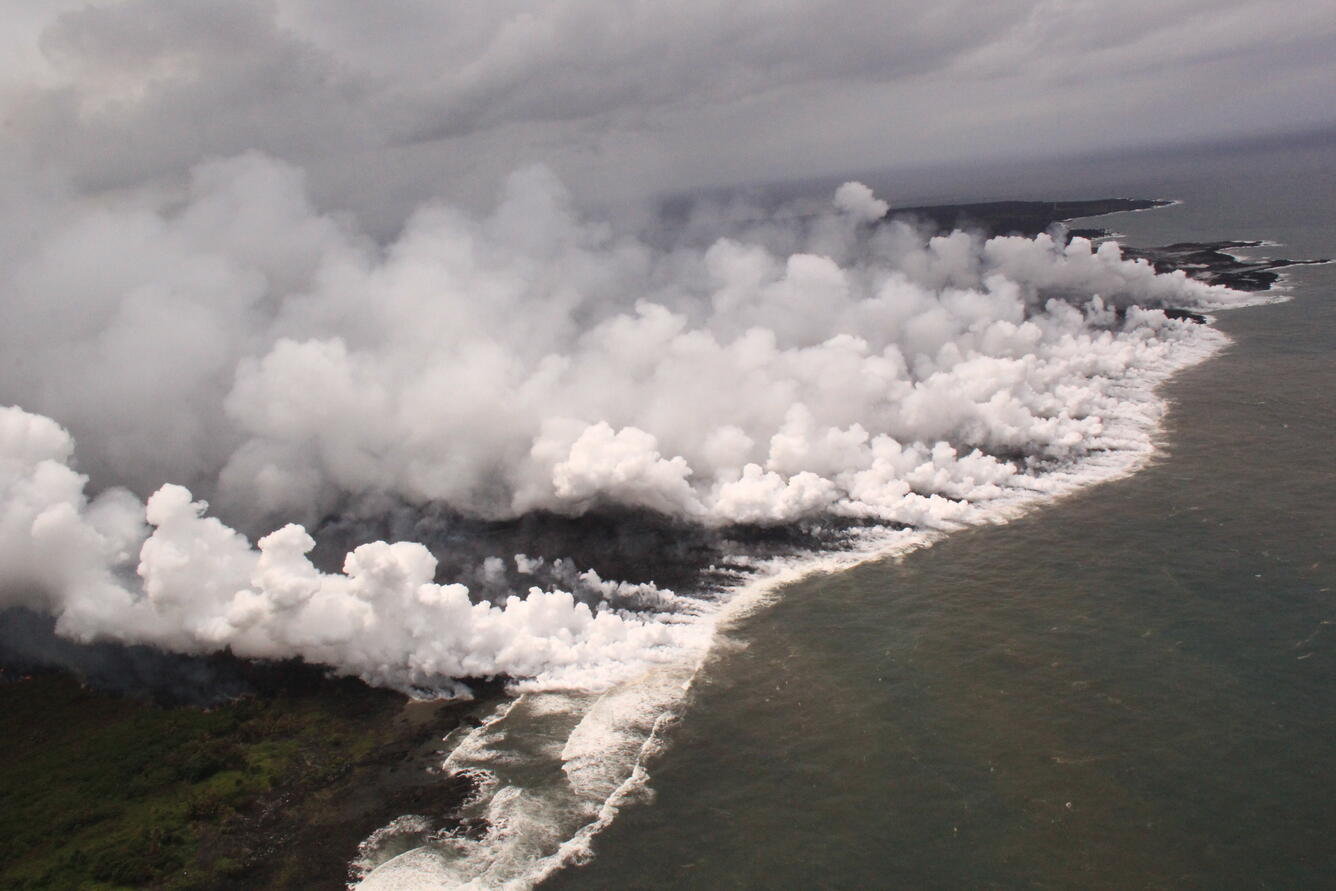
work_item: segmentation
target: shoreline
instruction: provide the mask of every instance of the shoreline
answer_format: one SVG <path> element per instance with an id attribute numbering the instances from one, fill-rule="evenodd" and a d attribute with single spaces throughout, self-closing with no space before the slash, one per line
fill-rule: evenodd
<path id="1" fill-rule="evenodd" d="M 899 559 L 916 550 L 930 546 L 955 530 L 894 530 L 873 528 L 867 531 L 862 541 L 838 550 L 820 550 L 777 557 L 733 589 L 709 621 L 710 629 L 706 648 L 697 658 L 672 671 L 687 675 L 677 696 L 659 706 L 659 713 L 624 778 L 598 808 L 595 818 L 581 826 L 552 853 L 535 861 L 520 875 L 507 879 L 518 887 L 536 887 L 565 869 L 585 863 L 594 857 L 593 840 L 615 820 L 620 808 L 645 796 L 651 781 L 650 764 L 669 743 L 667 734 L 689 709 L 691 691 L 701 671 L 728 647 L 735 625 L 780 597 L 785 586 L 817 575 L 838 573 L 866 563 Z M 1075 465 L 1044 474 L 1045 489 L 1015 490 L 1011 496 L 990 503 L 982 516 L 957 526 L 999 525 L 1103 483 L 1130 477 L 1154 460 L 1163 447 L 1163 419 L 1170 406 L 1160 389 L 1181 371 L 1199 365 L 1223 351 L 1232 341 L 1215 327 L 1204 327 L 1192 341 L 1179 343 L 1174 357 L 1146 370 L 1134 384 L 1139 397 L 1133 402 L 1154 411 L 1147 424 L 1145 416 L 1124 419 L 1131 432 L 1142 434 L 1140 444 L 1089 456 Z M 382 862 L 363 887 L 370 891 L 399 886 L 408 877 L 449 888 L 462 877 L 446 870 L 428 853 L 414 849 Z M 1262 297 L 1238 307 L 1261 305 L 1276 301 Z"/>
<path id="2" fill-rule="evenodd" d="M 1147 437 L 1143 448 L 1103 454 L 1101 460 L 1088 458 L 1063 471 L 1045 475 L 1059 484 L 1054 490 L 1021 494 L 1001 502 L 995 515 L 960 527 L 1000 525 L 1104 484 L 1131 477 L 1153 462 L 1166 446 L 1164 420 L 1173 403 L 1162 391 L 1182 372 L 1220 356 L 1234 341 L 1214 326 L 1215 317 L 1170 310 L 1192 316 L 1207 338 L 1196 351 L 1148 372 L 1139 388 L 1157 408 L 1156 418 L 1144 429 Z M 905 536 L 910 540 L 871 542 L 866 549 L 800 555 L 770 574 L 746 582 L 727 602 L 716 619 L 709 647 L 692 671 L 681 698 L 671 713 L 665 711 L 663 726 L 667 731 L 689 708 L 690 689 L 702 670 L 725 649 L 735 625 L 779 598 L 787 586 L 815 576 L 840 573 L 865 564 L 899 559 L 934 544 L 958 530 L 897 530 L 886 538 Z M 585 826 L 552 859 L 567 855 L 537 871 L 528 887 L 537 887 L 562 869 L 582 864 L 594 856 L 591 840 L 611 823 L 624 799 L 632 799 L 634 790 L 649 788 L 649 764 L 670 742 L 650 736 L 644 744 L 645 757 L 638 758 L 624 786 L 634 786 L 630 793 L 621 786 L 606 804 L 613 812 Z M 1255 301 L 1211 311 L 1252 308 L 1286 300 L 1286 294 L 1260 295 L 1274 289 L 1279 276 L 1273 276 L 1265 286 L 1246 289 L 1259 295 Z M 1326 264 L 1333 260 L 1294 261 L 1282 260 L 1267 268 Z M 1151 210 L 1183 203 L 1179 200 L 1165 201 L 1148 207 L 1110 211 L 1106 214 Z M 1264 242 L 1228 242 L 1233 246 L 1262 246 Z M 1226 263 L 1220 279 L 1234 271 Z M 1231 285 L 1219 279 L 1211 283 Z"/>
<path id="3" fill-rule="evenodd" d="M 237 871 L 235 876 L 201 877 L 179 887 L 302 887 L 301 878 L 283 885 L 283 863 L 298 863 L 323 875 L 346 874 L 356 845 L 387 824 L 386 814 L 427 813 L 438 832 L 467 834 L 479 831 L 462 809 L 477 790 L 466 783 L 453 784 L 427 771 L 448 756 L 440 747 L 443 737 L 467 726 L 489 708 L 514 705 L 529 693 L 505 694 L 501 680 L 479 689 L 480 699 L 465 703 L 420 703 L 387 690 L 375 693 L 398 698 L 399 712 L 381 714 L 367 725 L 383 735 L 378 748 L 338 776 L 313 778 L 300 772 L 256 798 L 253 817 L 232 808 L 241 818 L 206 841 L 218 851 L 212 860 Z M 673 567 L 697 585 L 715 585 L 705 649 L 689 659 L 663 667 L 662 674 L 684 679 L 673 694 L 671 683 L 651 728 L 636 751 L 624 778 L 601 804 L 595 819 L 583 825 L 552 854 L 533 863 L 532 885 L 591 854 L 591 840 L 614 819 L 619 808 L 636 799 L 651 779 L 647 769 L 673 724 L 689 706 L 691 687 L 700 671 L 726 646 L 737 623 L 772 601 L 787 584 L 815 575 L 843 571 L 859 564 L 900 557 L 937 541 L 952 530 L 892 530 L 838 522 L 804 530 L 758 531 L 728 536 L 698 535 L 686 549 L 671 549 L 659 562 L 680 561 Z M 1148 370 L 1136 388 L 1135 408 L 1153 407 L 1154 418 L 1127 421 L 1146 436 L 1139 446 L 1090 455 L 1076 467 L 1045 473 L 1046 487 L 1017 491 L 990 504 L 971 525 L 999 524 L 1094 485 L 1132 475 L 1155 457 L 1166 402 L 1158 389 L 1176 373 L 1214 356 L 1230 342 L 1224 334 L 1210 327 L 1192 339 L 1201 349 L 1174 363 Z M 615 566 L 636 564 L 638 555 L 682 534 L 681 525 L 613 515 L 591 518 L 595 525 L 639 524 L 612 555 L 589 564 L 616 579 Z M 518 523 L 494 532 L 491 542 L 539 534 L 556 550 L 573 541 L 587 552 L 600 542 L 566 520 Z M 745 559 L 732 567 L 734 585 L 706 574 L 718 567 L 704 562 L 738 545 Z M 253 863 L 239 863 L 232 854 L 238 837 L 260 853 Z M 363 811 L 327 807 L 329 798 L 347 796 L 362 802 Z M 457 733 L 454 752 L 482 728 Z M 1108 214 L 1173 205 L 1108 210 Z M 409 713 L 428 716 L 420 722 L 401 717 Z M 443 524 L 446 534 L 459 531 L 451 522 Z M 1251 242 L 1221 242 L 1216 245 L 1259 245 Z"/>

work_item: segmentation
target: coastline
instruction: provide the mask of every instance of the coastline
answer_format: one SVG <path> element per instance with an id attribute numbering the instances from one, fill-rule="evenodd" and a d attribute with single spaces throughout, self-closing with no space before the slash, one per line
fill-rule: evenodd
<path id="1" fill-rule="evenodd" d="M 909 558 L 801 587 L 743 627 L 746 649 L 727 652 L 697 688 L 698 705 L 675 734 L 669 755 L 651 765 L 659 791 L 656 806 L 628 813 L 604 835 L 594 862 L 542 888 L 614 888 L 643 869 L 648 887 L 756 885 L 772 867 L 803 882 L 935 884 L 1217 886 L 1243 874 L 1277 887 L 1309 884 L 1330 873 L 1330 781 L 1312 771 L 1331 747 L 1322 730 L 1332 697 L 1321 667 L 1331 665 L 1329 630 L 1331 480 L 1322 438 L 1331 355 L 1333 269 L 1296 269 L 1257 296 L 1278 304 L 1250 312 L 1210 314 L 1230 342 L 1209 361 L 1178 370 L 1157 388 L 1168 407 L 1148 460 L 1125 480 L 1031 512 L 1013 527 L 970 530 Z M 1121 224 L 1152 246 L 1173 241 L 1176 226 L 1202 240 L 1263 231 L 1288 250 L 1239 250 L 1245 256 L 1329 256 L 1331 222 L 1311 228 L 1303 215 L 1269 229 L 1276 206 L 1257 188 L 1258 215 L 1235 213 L 1237 201 L 1193 207 L 1193 214 Z"/>
<path id="2" fill-rule="evenodd" d="M 652 760 L 671 742 L 665 737 L 690 708 L 691 688 L 710 661 L 735 643 L 730 635 L 736 624 L 782 595 L 784 587 L 815 576 L 842 572 L 863 564 L 896 559 L 937 542 L 957 528 L 981 525 L 1000 525 L 1099 484 L 1131 476 L 1151 462 L 1164 445 L 1162 420 L 1169 404 L 1160 389 L 1178 373 L 1218 355 L 1232 341 L 1214 327 L 1194 325 L 1193 341 L 1177 343 L 1174 356 L 1142 372 L 1121 405 L 1131 409 L 1120 421 L 1123 440 L 1137 443 L 1087 457 L 1071 466 L 1044 474 L 1044 488 L 1011 491 L 1010 495 L 990 503 L 986 511 L 959 526 L 929 531 L 876 528 L 857 530 L 839 548 L 777 556 L 756 567 L 754 573 L 726 595 L 718 611 L 709 617 L 708 645 L 694 661 L 655 670 L 674 677 L 675 683 L 657 685 L 677 688 L 680 692 L 656 703 L 653 725 L 613 792 L 598 805 L 593 819 L 582 825 L 553 852 L 530 863 L 525 870 L 504 876 L 507 887 L 536 887 L 567 868 L 589 862 L 594 856 L 593 839 L 611 824 L 622 807 L 649 798 Z M 424 847 L 384 860 L 358 887 L 366 891 L 403 887 L 405 882 L 422 882 L 430 886 L 450 887 L 468 879 L 468 874 L 454 872 Z M 1257 299 L 1233 309 L 1268 304 L 1284 297 L 1259 294 Z"/>
<path id="3" fill-rule="evenodd" d="M 951 531 L 889 530 L 854 526 L 836 526 L 836 539 L 824 542 L 844 549 L 803 552 L 792 537 L 762 541 L 748 558 L 745 579 L 725 595 L 721 589 L 716 609 L 708 618 L 708 644 L 695 660 L 664 668 L 665 682 L 650 728 L 630 760 L 619 765 L 625 774 L 599 806 L 594 820 L 584 824 L 551 855 L 536 862 L 529 884 L 536 884 L 566 866 L 590 856 L 592 839 L 616 817 L 618 808 L 638 799 L 649 784 L 648 768 L 674 721 L 689 707 L 690 688 L 702 667 L 729 642 L 734 624 L 780 595 L 784 585 L 818 574 L 842 571 L 863 563 L 894 558 L 931 544 Z M 465 705 L 434 706 L 439 720 L 401 726 L 380 751 L 379 760 L 366 761 L 329 784 L 316 786 L 293 782 L 283 788 L 283 807 L 305 815 L 304 806 L 318 807 L 320 796 L 332 789 L 362 797 L 376 815 L 429 811 L 435 822 L 432 832 L 471 832 L 463 807 L 476 791 L 464 783 L 458 789 L 427 772 L 433 761 L 440 762 L 439 738 L 492 705 L 511 707 L 525 695 L 502 694 L 499 684 L 484 688 L 481 700 Z M 1149 371 L 1137 382 L 1127 431 L 1136 446 L 1090 456 L 1078 466 L 1045 476 L 1048 487 L 1013 493 L 989 504 L 988 515 L 975 518 L 974 523 L 1002 523 L 1086 487 L 1130 475 L 1154 458 L 1165 402 L 1157 390 L 1171 376 L 1218 353 L 1229 341 L 1222 333 L 1205 327 L 1193 337 L 1198 349 Z M 273 887 L 285 887 L 276 863 L 281 853 L 285 863 L 321 864 L 322 875 L 332 875 L 336 855 L 339 869 L 346 869 L 353 852 L 335 853 L 353 840 L 354 829 L 292 834 L 263 820 L 250 824 L 239 823 L 271 841 L 265 853 L 274 860 L 238 866 L 240 879 L 226 878 L 224 884 L 208 884 L 209 878 L 188 887 L 251 887 L 262 878 Z M 402 780 L 405 771 L 426 782 L 409 783 L 405 796 L 380 794 Z M 486 726 L 460 732 L 455 752 L 471 738 L 480 739 Z M 671 526 L 647 540 L 676 532 Z M 418 708 L 405 698 L 404 711 Z M 716 552 L 703 548 L 696 557 Z"/>

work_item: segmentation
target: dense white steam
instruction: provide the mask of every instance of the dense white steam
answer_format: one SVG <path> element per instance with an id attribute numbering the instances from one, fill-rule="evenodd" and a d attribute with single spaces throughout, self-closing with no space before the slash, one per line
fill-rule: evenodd
<path id="1" fill-rule="evenodd" d="M 1149 306 L 1227 306 L 1241 295 L 1122 260 L 1116 245 L 1011 237 L 982 241 L 964 233 L 927 239 L 904 224 L 870 225 L 887 207 L 857 182 L 840 187 L 831 215 L 731 232 L 703 248 L 658 249 L 576 216 L 562 187 L 541 168 L 514 175 L 493 214 L 479 220 L 447 207 L 424 207 L 395 242 L 383 248 L 309 206 L 296 169 L 255 155 L 199 166 L 185 201 L 165 208 L 64 206 L 45 215 L 30 250 L 10 254 L 0 284 L 0 347 L 15 360 L 0 382 L 0 400 L 23 406 L 0 415 L 0 573 L 8 598 L 53 610 L 65 634 L 144 641 L 193 652 L 227 646 L 243 656 L 300 655 L 384 683 L 440 683 L 452 677 L 500 674 L 590 684 L 701 640 L 689 624 L 588 606 L 560 590 L 474 605 L 463 586 L 434 584 L 435 559 L 420 544 L 375 542 L 349 554 L 342 575 L 321 574 L 309 561 L 310 535 L 290 524 L 250 544 L 177 483 L 205 493 L 227 521 L 253 532 L 319 517 L 340 498 L 385 495 L 498 519 L 541 509 L 574 515 L 604 503 L 646 509 L 708 525 L 784 523 L 830 513 L 938 529 L 979 519 L 989 501 L 1045 485 L 1045 471 L 1127 445 L 1126 387 L 1201 335 Z M 89 502 L 60 422 L 73 433 L 99 496 Z"/>
<path id="2" fill-rule="evenodd" d="M 349 553 L 341 575 L 321 574 L 306 557 L 315 542 L 300 526 L 288 525 L 260 539 L 256 551 L 242 535 L 204 514 L 205 506 L 179 485 L 164 485 L 143 506 L 122 490 L 111 490 L 89 505 L 82 492 L 84 480 L 67 466 L 72 441 L 53 421 L 12 408 L 0 409 L 0 574 L 8 593 L 26 605 L 55 610 L 61 632 L 79 638 L 107 636 L 187 651 L 207 651 L 227 646 L 240 656 L 282 658 L 297 655 L 385 684 L 425 683 L 449 689 L 453 678 L 504 675 L 578 686 L 600 686 L 618 669 L 653 662 L 657 650 L 679 653 L 702 639 L 691 626 L 622 616 L 607 600 L 631 594 L 586 572 L 584 581 L 605 597 L 597 613 L 565 591 L 531 589 L 527 597 L 510 597 L 502 604 L 472 603 L 464 585 L 433 583 L 436 560 L 421 544 L 373 542 Z M 130 559 L 138 544 L 137 584 L 114 573 Z M 145 518 L 153 531 L 143 539 Z"/>
<path id="3" fill-rule="evenodd" d="M 1101 380 L 1123 374 L 1164 338 L 1135 318 L 1125 335 L 1105 332 L 1107 304 L 1198 304 L 1228 299 L 1228 293 L 1120 260 L 1116 246 L 1003 237 L 981 244 L 963 233 L 925 241 L 898 224 L 869 235 L 856 226 L 884 206 L 856 183 L 838 191 L 847 214 L 820 221 L 779 256 L 745 233 L 702 250 L 658 252 L 575 218 L 559 185 L 540 169 L 516 175 L 493 216 L 477 221 L 440 206 L 422 210 L 395 243 L 381 250 L 306 205 L 296 170 L 251 156 L 199 168 L 187 204 L 168 213 L 140 210 L 75 212 L 56 223 L 39 251 L 9 267 L 0 324 L 6 354 L 24 357 L 0 385 L 0 397 L 68 425 L 80 443 L 80 460 L 98 483 L 127 483 L 145 496 L 167 479 L 201 489 L 231 517 L 313 517 L 337 493 L 388 492 L 500 518 L 539 508 L 578 513 L 601 499 L 712 521 L 785 520 L 830 507 L 899 519 L 900 502 L 874 483 L 934 460 L 938 441 L 960 451 L 1066 457 L 1080 453 L 1097 427 Z M 975 456 L 942 494 L 964 495 L 961 485 L 997 483 L 1011 471 Z M 1058 378 L 1082 392 L 1053 393 Z"/>

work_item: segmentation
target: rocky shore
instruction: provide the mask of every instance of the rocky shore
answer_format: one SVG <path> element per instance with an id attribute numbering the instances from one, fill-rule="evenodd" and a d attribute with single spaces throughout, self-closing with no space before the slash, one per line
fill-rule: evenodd
<path id="1" fill-rule="evenodd" d="M 1156 248 L 1123 248 L 1124 256 L 1148 261 L 1160 272 L 1182 270 L 1194 278 L 1213 284 L 1224 285 L 1237 290 L 1256 292 L 1270 289 L 1282 274 L 1277 271 L 1288 267 L 1326 263 L 1330 260 L 1299 261 L 1286 259 L 1245 260 L 1230 254 L 1232 250 L 1262 247 L 1264 243 L 1253 241 L 1220 241 L 1204 243 L 1178 243 Z"/>
<path id="2" fill-rule="evenodd" d="M 990 236 L 1015 234 L 1031 237 L 1076 219 L 1169 206 L 1175 202 L 1161 199 L 1107 198 L 1064 202 L 1009 201 L 954 205 L 893 208 L 885 218 L 912 221 L 943 234 L 961 228 Z M 1301 261 L 1277 258 L 1246 260 L 1235 256 L 1231 251 L 1265 246 L 1261 241 L 1216 241 L 1212 242 L 1182 242 L 1159 247 L 1121 247 L 1124 258 L 1146 260 L 1160 273 L 1181 270 L 1195 279 L 1244 291 L 1267 291 L 1280 277 L 1278 270 L 1294 266 L 1327 263 L 1326 259 Z M 1063 228 L 1067 237 L 1106 238 L 1113 234 L 1106 228 Z"/>

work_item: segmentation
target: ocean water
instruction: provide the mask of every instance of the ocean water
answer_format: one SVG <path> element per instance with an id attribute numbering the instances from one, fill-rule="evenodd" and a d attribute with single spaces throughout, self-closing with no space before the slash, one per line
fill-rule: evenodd
<path id="1" fill-rule="evenodd" d="M 1114 450 L 1047 478 L 1027 500 L 988 508 L 1005 525 L 960 532 L 908 554 L 922 533 L 873 533 L 858 552 L 809 557 L 766 571 L 691 624 L 694 643 L 673 660 L 600 694 L 538 688 L 498 704 L 483 725 L 446 740 L 443 770 L 470 772 L 480 787 L 461 815 L 491 826 L 480 839 L 434 832 L 431 819 L 407 814 L 368 839 L 354 867 L 362 889 L 559 887 L 1214 886 L 1237 879 L 1293 885 L 1296 870 L 1322 875 L 1325 734 L 1321 676 L 1330 598 L 1322 537 L 1331 526 L 1330 433 L 1330 267 L 1305 267 L 1286 285 L 1293 302 L 1220 314 L 1221 328 L 1187 338 L 1165 366 L 1124 383 L 1105 432 Z M 1328 152 L 1313 147 L 1032 166 L 991 173 L 1017 198 L 1147 195 L 1182 199 L 1174 208 L 1104 219 L 1134 244 L 1254 237 L 1279 243 L 1259 250 L 1298 258 L 1332 254 Z M 923 179 L 878 183 L 878 191 L 936 200 L 973 197 Z M 1225 354 L 1176 376 L 1154 397 L 1148 385 L 1230 341 Z M 1275 691 L 1294 692 L 1298 718 L 1273 716 Z M 1152 450 L 1143 437 L 1166 401 L 1172 408 Z M 1307 806 L 1308 816 L 1289 826 L 1276 814 Z M 1248 777 L 1270 758 L 1266 778 Z M 869 564 L 868 554 L 900 554 Z"/>
<path id="2" fill-rule="evenodd" d="M 1217 325 L 1233 342 L 1221 353 L 1178 374 L 1160 391 L 1170 404 L 1153 461 L 1130 477 L 1087 488 L 1003 525 L 959 531 L 928 549 L 796 582 L 727 630 L 645 766 L 652 795 L 628 799 L 592 842 L 592 860 L 554 873 L 544 888 L 1185 887 L 1322 887 L 1336 882 L 1336 461 L 1336 266 L 1296 268 L 1285 284 L 1291 301 L 1221 313 Z M 1336 256 L 1336 153 L 1324 145 L 1015 168 L 1006 179 L 1007 197 L 1170 196 L 1184 203 L 1157 211 L 1100 218 L 1132 245 L 1218 239 L 1267 240 L 1257 252 L 1299 259 Z"/>

